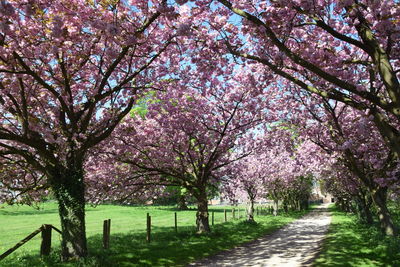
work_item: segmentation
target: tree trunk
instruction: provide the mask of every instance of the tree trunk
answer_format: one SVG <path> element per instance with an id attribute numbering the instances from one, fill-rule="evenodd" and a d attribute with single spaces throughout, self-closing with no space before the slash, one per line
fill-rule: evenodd
<path id="1" fill-rule="evenodd" d="M 247 212 L 247 221 L 251 222 L 255 222 L 254 217 L 254 199 L 250 199 L 248 203 Z"/>
<path id="2" fill-rule="evenodd" d="M 276 216 L 278 215 L 278 207 L 279 209 L 278 204 L 278 200 L 274 200 L 273 205 L 273 215 Z"/>
<path id="3" fill-rule="evenodd" d="M 378 189 L 373 191 L 372 196 L 375 205 L 376 205 L 377 209 L 377 213 L 381 228 L 384 233 L 389 236 L 397 236 L 398 234 L 398 230 L 395 226 L 394 224 L 386 203 L 387 199 L 387 188 L 380 188 Z"/>
<path id="4" fill-rule="evenodd" d="M 202 191 L 198 197 L 197 196 L 198 209 L 196 215 L 196 219 L 197 233 L 209 233 L 210 231 L 209 221 L 208 206 L 207 193 L 206 195 L 205 189 L 203 193 Z"/>
<path id="5" fill-rule="evenodd" d="M 300 200 L 300 211 L 307 210 L 309 209 L 309 203 L 308 199 L 309 198 Z"/>
<path id="6" fill-rule="evenodd" d="M 367 196 L 365 196 L 366 206 L 365 210 L 366 214 L 367 222 L 368 224 L 372 224 L 374 220 L 373 217 L 372 210 L 371 212 L 371 207 L 373 203 L 373 202 L 372 198 L 370 194 L 367 194 Z"/>
<path id="7" fill-rule="evenodd" d="M 336 197 L 336 204 L 335 204 L 338 208 L 340 211 L 344 211 L 344 207 L 342 198 L 340 197 Z"/>
<path id="8" fill-rule="evenodd" d="M 87 256 L 87 244 L 85 228 L 85 200 L 84 195 L 85 191 L 83 171 L 82 165 L 74 168 L 58 170 L 58 175 L 54 176 L 52 180 L 52 187 L 58 202 L 62 233 L 61 252 L 62 260 L 67 260 L 75 258 L 82 258 Z"/>
<path id="9" fill-rule="evenodd" d="M 370 207 L 366 201 L 367 196 L 362 195 L 356 197 L 357 204 L 359 215 L 360 213 L 360 219 L 367 224 L 371 225 L 373 223 L 373 219 Z"/>
<path id="10" fill-rule="evenodd" d="M 348 200 L 340 197 L 337 197 L 337 202 L 336 200 L 337 205 L 339 208 L 339 210 L 346 212 L 350 212 L 351 210 L 351 208 Z"/>
<path id="11" fill-rule="evenodd" d="M 286 200 L 284 198 L 282 205 L 283 209 L 285 213 L 288 213 L 288 204 Z"/>

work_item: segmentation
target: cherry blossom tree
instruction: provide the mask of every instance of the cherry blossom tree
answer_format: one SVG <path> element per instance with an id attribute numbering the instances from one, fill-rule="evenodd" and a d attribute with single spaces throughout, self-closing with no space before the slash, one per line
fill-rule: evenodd
<path id="1" fill-rule="evenodd" d="M 25 189 L 37 190 L 37 186 L 51 188 L 58 202 L 62 231 L 62 255 L 64 259 L 87 256 L 84 204 L 85 186 L 83 165 L 88 151 L 110 135 L 121 120 L 132 109 L 137 95 L 155 85 L 166 72 L 156 70 L 154 63 L 162 57 L 163 52 L 170 48 L 175 34 L 171 31 L 178 28 L 177 13 L 163 1 L 78 1 L 10 0 L 0 2 L 0 154 L 3 161 L 12 158 L 14 169 L 18 166 L 14 162 L 21 162 L 27 173 L 15 176 L 2 176 L 1 185 L 23 185 L 27 176 L 34 171 L 39 178 L 30 177 Z M 170 63 L 175 59 L 171 48 L 169 55 L 163 62 Z"/>
<path id="2" fill-rule="evenodd" d="M 247 201 L 247 221 L 254 222 L 254 207 L 257 200 L 265 199 L 266 191 L 266 187 L 265 182 L 268 171 L 267 172 L 268 165 L 265 159 L 265 155 L 261 155 L 255 152 L 253 154 L 230 165 L 226 174 L 228 177 L 223 183 L 222 189 L 223 193 L 229 197 L 230 199 Z"/>
<path id="3" fill-rule="evenodd" d="M 384 172 L 384 168 L 376 167 L 379 160 L 375 160 L 375 164 L 367 158 L 368 166 L 365 172 L 359 172 L 359 176 L 368 176 L 375 181 L 381 180 L 372 187 L 381 188 L 378 192 L 376 202 L 382 212 L 380 217 L 386 218 L 386 233 L 391 234 L 391 224 L 385 208 L 384 200 L 388 186 L 381 186 L 383 181 L 393 184 L 393 179 L 398 180 L 396 173 L 396 165 L 400 155 L 399 128 L 399 97 L 400 93 L 399 80 L 399 29 L 400 5 L 395 1 L 376 2 L 370 1 L 257 1 L 227 0 L 205 1 L 198 0 L 192 14 L 207 17 L 210 29 L 214 29 L 220 38 L 214 38 L 214 46 L 227 47 L 229 53 L 233 55 L 235 62 L 240 64 L 254 62 L 252 70 L 259 73 L 262 81 L 266 77 L 277 79 L 277 88 L 290 88 L 294 85 L 306 92 L 323 97 L 327 101 L 338 101 L 363 112 L 376 127 L 373 132 L 380 134 L 382 138 L 377 138 L 380 146 L 372 146 L 377 154 L 369 153 L 376 159 L 387 159 L 389 175 Z M 356 119 L 355 125 L 364 124 L 365 119 Z M 353 172 L 360 162 L 353 162 Z M 365 149 L 369 144 L 364 144 L 358 148 Z M 341 140 L 346 146 L 352 143 Z M 381 148 L 383 143 L 388 150 Z"/>
<path id="4" fill-rule="evenodd" d="M 373 201 L 369 191 L 358 178 L 348 171 L 347 167 L 343 165 L 341 161 L 338 160 L 333 162 L 333 164 L 329 170 L 324 171 L 324 175 L 323 182 L 325 190 L 334 196 L 336 204 L 338 208 L 348 212 L 353 211 L 359 215 L 360 220 L 368 224 L 372 224 L 374 222 L 372 209 Z M 355 210 L 352 202 L 354 202 L 357 209 Z"/>
<path id="5" fill-rule="evenodd" d="M 283 145 L 264 147 L 269 161 L 266 165 L 267 169 L 265 170 L 267 177 L 265 181 L 267 196 L 274 201 L 274 215 L 276 216 L 279 208 L 277 203 L 281 200 L 285 211 L 288 211 L 290 205 L 292 210 L 303 210 L 308 208 L 308 201 L 311 193 L 312 181 L 312 173 L 306 164 L 311 160 L 301 160 L 308 157 L 311 155 L 305 153 L 305 151 L 301 149 L 302 144 L 298 143 L 300 140 L 295 141 L 286 139 L 285 142 L 289 141 L 293 147 L 289 147 L 289 150 L 285 150 Z M 278 132 L 282 133 L 282 130 L 276 132 Z M 308 145 L 308 143 L 302 145 Z"/>
<path id="6" fill-rule="evenodd" d="M 183 187 L 196 199 L 198 208 L 196 223 L 198 232 L 210 232 L 208 216 L 208 193 L 212 187 L 217 187 L 223 175 L 222 167 L 248 155 L 251 148 L 247 132 L 265 118 L 262 112 L 264 105 L 262 92 L 254 88 L 247 88 L 241 82 L 246 83 L 247 79 L 254 79 L 243 71 L 236 79 L 220 81 L 216 80 L 205 88 L 197 86 L 192 76 L 188 79 L 177 80 L 166 82 L 164 90 L 154 91 L 147 103 L 147 112 L 145 116 L 134 115 L 130 117 L 126 117 L 108 143 L 103 145 L 103 155 L 104 161 L 96 157 L 95 162 L 107 162 L 116 169 L 117 174 L 113 176 L 108 175 L 109 180 L 120 180 L 124 186 L 120 188 L 125 192 L 134 191 L 136 186 L 145 185 L 174 185 Z M 107 181 L 107 177 L 99 178 L 91 178 L 100 181 Z"/>
<path id="7" fill-rule="evenodd" d="M 276 217 L 278 210 L 278 202 L 281 201 L 285 210 L 288 211 L 289 207 L 294 210 L 308 209 L 308 202 L 311 191 L 312 183 L 312 174 L 321 161 L 316 161 L 313 156 L 317 153 L 318 147 L 310 142 L 302 140 L 292 128 L 285 125 L 285 122 L 281 121 L 280 122 L 268 123 L 269 127 L 259 134 L 261 139 L 258 146 L 252 155 L 233 164 L 228 167 L 230 179 L 227 179 L 224 185 L 224 191 L 232 198 L 239 198 L 248 200 L 249 204 L 248 213 L 248 219 L 253 221 L 254 203 L 256 199 L 268 198 L 274 200 L 274 214 Z M 285 112 L 279 111 L 280 115 L 285 116 Z"/>
<path id="8" fill-rule="evenodd" d="M 350 157 L 357 160 L 346 160 L 364 181 L 369 184 L 369 188 L 377 188 L 376 201 L 380 215 L 382 226 L 389 235 L 393 232 L 384 199 L 388 188 L 393 186 L 398 178 L 396 172 L 400 149 L 399 144 L 399 64 L 399 6 L 396 1 L 375 2 L 367 1 L 245 1 L 237 0 L 195 1 L 194 14 L 208 15 L 207 20 L 220 37 L 214 39 L 213 46 L 226 47 L 233 56 L 236 63 L 249 65 L 253 62 L 252 70 L 260 75 L 261 80 L 274 78 L 278 88 L 289 95 L 293 86 L 301 88 L 309 100 L 313 102 L 312 96 L 317 95 L 325 99 L 328 104 L 338 101 L 361 112 L 346 108 L 346 127 L 359 131 L 375 125 L 371 132 L 375 137 L 357 139 L 355 143 L 347 132 L 338 145 L 333 139 L 335 148 L 344 144 L 344 149 L 349 145 L 360 150 L 371 148 L 369 154 L 359 151 Z M 291 108 L 285 113 L 289 118 L 296 108 L 296 102 L 282 95 L 281 100 Z M 304 122 L 307 117 L 307 109 L 299 107 L 297 117 Z M 325 118 L 318 122 L 312 134 L 318 136 L 318 129 L 324 126 Z M 358 168 L 366 163 L 367 168 Z M 323 134 L 330 136 L 329 130 Z M 382 137 L 375 136 L 378 132 Z M 283 102 L 279 108 L 284 108 Z"/>
<path id="9" fill-rule="evenodd" d="M 387 190 L 398 185 L 398 175 L 399 163 L 392 150 L 388 149 L 377 128 L 373 121 L 372 115 L 365 113 L 336 101 L 326 99 L 322 97 L 302 94 L 300 90 L 293 90 L 293 100 L 301 104 L 295 113 L 302 115 L 295 119 L 301 133 L 337 160 L 337 163 L 329 165 L 339 175 L 333 176 L 346 181 L 339 181 L 338 184 L 354 186 L 348 187 L 348 192 L 359 205 L 360 210 L 367 222 L 371 222 L 370 212 L 366 203 L 370 201 L 370 196 L 377 208 L 377 214 L 382 228 L 387 235 L 396 235 L 397 231 L 387 207 Z M 347 175 L 342 173 L 341 168 L 347 169 Z M 356 184 L 359 188 L 355 189 Z"/>
<path id="10" fill-rule="evenodd" d="M 399 53 L 399 32 L 400 5 L 396 1 L 336 0 L 301 1 L 297 0 L 285 1 L 207 0 L 197 0 L 192 14 L 200 20 L 205 17 L 211 28 L 218 32 L 220 38 L 215 38 L 214 46 L 225 45 L 238 63 L 251 61 L 263 66 L 270 76 L 280 80 L 282 85 L 295 85 L 308 92 L 341 102 L 359 110 L 368 111 L 389 149 L 399 158 L 400 150 L 399 118 L 400 114 Z"/>

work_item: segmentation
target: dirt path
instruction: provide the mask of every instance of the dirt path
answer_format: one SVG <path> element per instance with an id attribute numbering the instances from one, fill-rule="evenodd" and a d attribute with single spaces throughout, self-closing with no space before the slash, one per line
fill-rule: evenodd
<path id="1" fill-rule="evenodd" d="M 331 220 L 330 214 L 327 210 L 327 204 L 322 204 L 316 209 L 300 219 L 295 221 L 281 229 L 271 235 L 263 237 L 239 247 L 226 251 L 190 264 L 189 266 L 283 266 L 291 267 L 300 266 L 309 266 L 318 252 Z"/>

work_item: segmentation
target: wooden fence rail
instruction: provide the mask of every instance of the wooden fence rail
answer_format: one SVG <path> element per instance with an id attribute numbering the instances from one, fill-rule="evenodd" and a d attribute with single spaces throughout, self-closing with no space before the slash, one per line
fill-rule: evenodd
<path id="1" fill-rule="evenodd" d="M 41 227 L 34 231 L 19 242 L 15 245 L 2 254 L 0 256 L 0 261 L 2 260 L 12 253 L 20 247 L 29 241 L 34 237 L 41 232 L 42 242 L 41 240 L 40 255 L 42 256 L 46 256 L 50 254 L 51 248 L 51 230 L 53 229 L 59 233 L 61 234 L 61 231 L 52 225 L 47 224 L 43 224 Z"/>
<path id="2" fill-rule="evenodd" d="M 36 230 L 23 239 L 14 246 L 1 255 L 0 256 L 0 260 L 2 260 L 3 259 L 9 255 L 24 244 L 30 240 L 35 236 L 41 232 L 42 230 L 42 226 Z"/>

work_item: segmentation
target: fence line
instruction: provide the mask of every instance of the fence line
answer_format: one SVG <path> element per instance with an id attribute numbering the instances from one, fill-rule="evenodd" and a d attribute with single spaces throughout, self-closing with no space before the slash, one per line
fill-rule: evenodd
<path id="1" fill-rule="evenodd" d="M 0 256 L 0 261 L 12 253 L 20 247 L 32 239 L 41 232 L 42 233 L 40 251 L 40 255 L 49 255 L 51 247 L 51 241 L 52 239 L 51 230 L 54 230 L 60 234 L 63 232 L 53 225 L 49 224 L 43 224 L 42 226 L 27 236 L 15 245 L 2 254 Z M 111 227 L 111 219 L 103 220 L 103 248 L 107 250 L 110 246 Z M 222 223 L 228 221 L 227 209 L 224 209 L 223 211 L 215 213 L 215 211 L 211 211 L 211 217 L 209 222 L 213 227 L 216 222 Z M 256 206 L 254 211 L 254 215 L 264 215 L 271 214 L 273 210 L 271 206 L 264 206 Z M 152 219 L 149 212 L 146 215 L 146 241 L 151 243 L 151 229 Z M 231 215 L 231 220 L 239 219 L 242 217 L 240 207 L 236 208 L 232 208 Z M 174 212 L 174 223 L 172 227 L 174 228 L 175 232 L 178 232 L 178 216 L 177 212 Z M 86 229 L 89 226 L 94 226 L 99 227 L 99 224 L 91 223 L 86 225 Z M 90 230 L 86 233 L 99 233 L 99 230 Z M 116 226 L 116 222 L 122 222 L 125 220 L 116 220 L 112 223 Z M 220 214 L 220 217 L 215 215 Z M 123 225 L 130 225 L 127 223 Z"/>
<path id="2" fill-rule="evenodd" d="M 26 243 L 36 236 L 37 234 L 41 233 L 42 239 L 40 250 L 40 255 L 48 255 L 50 254 L 51 246 L 51 230 L 53 229 L 59 233 L 61 234 L 61 231 L 55 227 L 49 224 L 43 224 L 43 225 L 20 241 L 15 245 L 2 254 L 0 256 L 0 261 L 2 260 Z"/>

